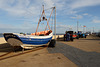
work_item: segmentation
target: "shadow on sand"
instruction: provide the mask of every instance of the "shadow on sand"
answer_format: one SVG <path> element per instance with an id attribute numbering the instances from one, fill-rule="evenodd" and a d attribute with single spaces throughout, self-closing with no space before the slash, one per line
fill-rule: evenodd
<path id="1" fill-rule="evenodd" d="M 15 48 L 11 46 L 11 45 L 7 43 L 2 43 L 4 44 L 0 44 L 0 52 L 11 52 L 18 51 L 22 51 L 22 48 L 20 47 Z"/>
<path id="2" fill-rule="evenodd" d="M 49 53 L 61 53 L 74 63 L 79 67 L 100 67 L 100 53 L 94 52 L 87 52 L 74 47 L 64 44 L 60 42 L 57 42 L 57 44 L 55 48 L 47 48 Z"/>
<path id="3" fill-rule="evenodd" d="M 100 41 L 100 38 L 96 39 L 79 39 L 82 40 L 95 40 Z"/>

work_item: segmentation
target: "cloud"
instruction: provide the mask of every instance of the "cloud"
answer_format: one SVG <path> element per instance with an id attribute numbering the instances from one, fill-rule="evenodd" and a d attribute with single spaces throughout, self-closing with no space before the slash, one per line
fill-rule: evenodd
<path id="1" fill-rule="evenodd" d="M 94 23 L 100 23 L 100 20 L 97 20 L 95 19 L 91 21 Z"/>
<path id="2" fill-rule="evenodd" d="M 32 23 L 33 20 L 33 23 L 39 22 L 38 21 L 38 19 L 40 14 L 40 10 L 43 10 L 41 9 L 43 4 L 44 4 L 46 9 L 51 7 L 56 6 L 57 10 L 57 17 L 61 16 L 60 17 L 64 16 L 63 17 L 67 16 L 73 19 L 82 19 L 83 17 L 88 15 L 89 17 L 89 14 L 87 13 L 81 14 L 83 15 L 79 15 L 77 14 L 83 10 L 80 10 L 84 7 L 86 7 L 100 5 L 100 0 L 0 0 L 0 10 L 2 10 L 7 13 L 6 14 L 8 17 L 11 16 L 12 16 L 12 20 L 14 16 L 15 17 L 17 18 L 15 19 L 19 19 L 19 18 L 23 19 L 23 25 L 21 25 L 18 27 L 22 29 L 22 27 L 28 29 L 32 27 L 33 26 L 29 26 L 33 24 L 30 23 L 28 25 L 28 21 L 26 19 L 31 17 L 33 18 L 29 19 Z M 69 29 L 67 28 L 71 26 L 64 25 L 62 22 L 62 26 L 61 24 L 59 27 L 61 31 L 65 29 Z M 13 28 L 18 28 L 16 24 L 14 27 L 13 25 L 10 26 L 9 24 L 8 26 L 11 30 L 11 28 L 15 29 Z M 99 20 L 93 20 L 94 23 L 99 23 Z M 2 25 L 4 24 L 0 25 L 3 29 L 3 27 L 5 25 Z M 50 13 L 47 13 L 48 16 Z M 26 27 L 24 26 L 29 25 Z M 35 23 L 34 25 L 36 25 Z M 73 17 L 70 17 L 71 16 Z"/>
<path id="3" fill-rule="evenodd" d="M 7 12 L 9 16 L 10 15 L 13 16 L 24 17 L 31 16 L 34 15 L 32 16 L 36 15 L 37 16 L 39 14 L 40 10 L 39 11 L 39 6 L 34 3 L 35 4 L 31 4 L 31 0 L 0 0 L 0 9 L 1 9 Z M 37 4 L 38 4 L 38 3 L 37 2 Z"/>
<path id="4" fill-rule="evenodd" d="M 80 11 L 84 11 L 80 9 L 86 8 L 91 6 L 95 6 L 100 5 L 100 0 L 66 0 L 65 2 L 68 4 L 64 4 L 63 7 L 64 8 L 66 9 L 62 12 L 65 14 L 70 15 L 77 15 L 77 13 L 82 12 Z M 86 14 L 85 14 L 83 15 L 88 15 Z"/>
<path id="5" fill-rule="evenodd" d="M 83 15 L 90 15 L 88 13 L 84 13 Z"/>
<path id="6" fill-rule="evenodd" d="M 55 0 L 35 0 L 37 1 L 33 0 L 0 0 L 0 9 L 1 9 L 7 12 L 9 16 L 10 15 L 13 16 L 22 17 L 33 16 L 31 15 L 36 16 L 40 14 L 40 10 L 41 10 L 43 3 L 45 5 L 45 9 L 50 8 L 56 6 L 57 6 L 57 11 L 60 10 L 62 10 L 63 9 L 65 5 L 63 1 L 57 0 L 53 1 Z"/>
<path id="7" fill-rule="evenodd" d="M 75 16 L 69 18 L 76 19 L 81 19 L 85 17 L 86 16 L 91 17 L 93 16 L 87 13 L 83 13 L 85 14 L 79 14 L 81 15 L 75 14 Z"/>
<path id="8" fill-rule="evenodd" d="M 56 27 L 63 28 L 71 28 L 73 26 L 71 25 L 59 25 Z"/>
<path id="9" fill-rule="evenodd" d="M 72 0 L 62 0 L 64 1 L 56 0 L 35 0 L 37 1 L 33 0 L 0 0 L 0 7 L 3 11 L 4 10 L 8 12 L 8 14 L 18 16 L 25 16 L 30 15 L 28 16 L 36 15 L 40 15 L 37 13 L 40 13 L 40 9 L 41 7 L 40 6 L 44 4 L 45 6 L 45 8 L 49 8 L 55 6 L 57 7 L 57 12 L 61 14 L 75 14 L 80 10 L 75 10 L 75 9 L 83 7 L 93 6 L 98 5 L 100 4 L 100 0 L 95 0 L 97 1 L 93 0 L 74 0 L 76 1 Z"/>
<path id="10" fill-rule="evenodd" d="M 45 5 L 49 8 L 54 6 L 54 2 L 51 0 L 43 0 Z"/>
<path id="11" fill-rule="evenodd" d="M 84 17 L 81 15 L 76 15 L 75 17 L 71 17 L 69 18 L 76 19 L 82 19 Z"/>
<path id="12" fill-rule="evenodd" d="M 33 24 L 29 22 L 24 22 L 24 23 L 19 25 L 13 24 L 0 23 L 0 33 L 5 32 L 19 32 L 17 33 L 22 32 L 35 32 L 36 26 L 36 24 Z"/>
<path id="13" fill-rule="evenodd" d="M 12 25 L 6 24 L 0 24 L 0 28 L 4 28 L 5 29 L 10 28 L 8 29 L 12 28 L 16 28 Z"/>
<path id="14" fill-rule="evenodd" d="M 76 26 L 70 25 L 66 25 L 60 24 L 62 25 L 57 25 L 57 33 L 65 33 L 65 31 L 76 31 Z"/>
<path id="15" fill-rule="evenodd" d="M 100 5 L 100 0 L 75 0 L 74 2 L 70 4 L 70 8 L 73 9 L 75 9 L 85 7 L 93 6 Z"/>

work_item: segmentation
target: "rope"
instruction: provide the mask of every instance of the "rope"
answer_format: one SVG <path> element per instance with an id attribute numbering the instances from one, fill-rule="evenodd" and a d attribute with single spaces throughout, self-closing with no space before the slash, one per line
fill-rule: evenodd
<path id="1" fill-rule="evenodd" d="M 45 30 L 47 29 L 47 25 L 50 31 L 50 29 L 49 22 L 52 14 L 54 10 L 54 8 L 53 8 L 50 15 L 49 20 L 48 19 L 47 24 Z"/>
<path id="2" fill-rule="evenodd" d="M 54 20 L 54 13 L 53 11 L 52 18 L 51 29 L 52 30 L 53 30 L 53 26 Z"/>
<path id="3" fill-rule="evenodd" d="M 43 7 L 42 15 L 41 15 L 39 20 L 38 23 L 35 34 L 37 32 L 39 25 L 41 21 L 40 20 L 44 15 L 46 19 L 45 11 L 44 10 L 44 4 Z M 50 16 L 48 20 L 46 20 L 47 22 L 47 24 L 45 30 L 47 29 L 47 25 L 50 31 L 50 29 L 49 23 L 51 16 L 54 17 L 52 15 L 54 11 L 54 7 L 52 7 L 52 10 Z M 52 21 L 53 23 L 53 19 L 52 17 Z M 50 9 L 51 9 L 51 8 L 50 7 Z"/>

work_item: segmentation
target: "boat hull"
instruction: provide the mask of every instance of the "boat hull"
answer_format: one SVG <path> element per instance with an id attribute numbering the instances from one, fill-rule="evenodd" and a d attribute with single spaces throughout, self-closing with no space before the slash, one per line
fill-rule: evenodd
<path id="1" fill-rule="evenodd" d="M 24 44 L 25 44 L 38 45 L 46 44 L 53 38 L 51 37 L 49 38 L 42 39 L 30 38 L 20 38 L 23 43 Z"/>
<path id="2" fill-rule="evenodd" d="M 37 36 L 33 35 L 35 36 L 29 35 L 20 34 L 12 33 L 4 33 L 4 37 L 7 42 L 13 46 L 20 46 L 24 44 L 27 44 L 27 46 L 39 46 L 46 45 L 49 41 L 50 43 L 50 41 L 52 38 L 52 32 L 50 35 L 44 36 Z"/>

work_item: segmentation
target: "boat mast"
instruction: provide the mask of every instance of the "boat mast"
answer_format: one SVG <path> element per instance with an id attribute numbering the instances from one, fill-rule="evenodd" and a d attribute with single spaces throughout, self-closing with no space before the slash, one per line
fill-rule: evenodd
<path id="1" fill-rule="evenodd" d="M 44 4 L 43 6 L 43 10 L 40 18 L 38 22 L 37 29 L 36 27 L 36 31 L 35 34 L 37 32 L 39 25 L 40 21 L 41 23 L 41 18 L 44 12 Z"/>
<path id="2" fill-rule="evenodd" d="M 44 19 L 47 21 L 44 9 L 44 4 L 43 6 L 43 10 L 40 18 L 38 22 L 37 29 L 36 27 L 36 31 L 35 34 L 37 32 L 39 25 L 42 20 L 41 21 L 42 16 L 44 18 L 43 21 Z M 48 22 L 47 23 L 49 28 L 50 28 Z M 44 17 L 45 15 L 45 18 Z"/>
<path id="3" fill-rule="evenodd" d="M 51 30 L 49 24 L 50 19 L 54 9 L 56 8 L 54 6 L 53 8 L 50 15 L 49 20 L 46 19 L 45 11 L 44 10 L 44 4 L 43 6 L 43 10 L 40 18 L 38 22 L 38 23 L 35 34 L 36 34 L 37 31 L 40 23 L 42 20 L 41 21 L 42 16 L 44 21 L 45 19 L 47 22 L 47 24 L 45 29 L 46 31 L 48 25 L 49 30 Z M 56 13 L 56 10 L 55 11 Z M 56 16 L 55 17 L 56 19 Z M 56 20 L 55 21 L 56 23 Z M 44 17 L 44 16 L 45 16 L 45 17 Z"/>
<path id="4" fill-rule="evenodd" d="M 54 9 L 55 9 L 54 6 L 53 8 L 48 21 L 47 22 L 47 23 L 45 30 L 47 29 L 47 24 L 49 29 L 50 30 L 49 22 Z"/>

